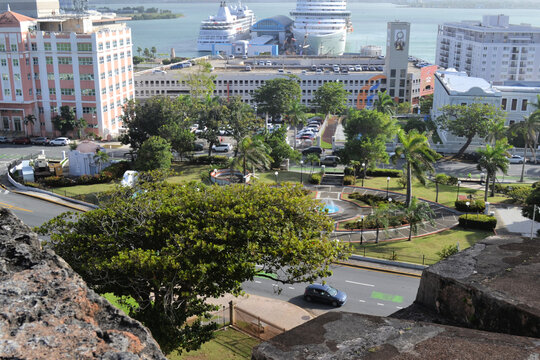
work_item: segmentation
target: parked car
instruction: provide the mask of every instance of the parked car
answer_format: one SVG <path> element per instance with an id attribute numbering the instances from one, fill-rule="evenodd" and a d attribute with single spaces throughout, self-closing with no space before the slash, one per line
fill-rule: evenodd
<path id="1" fill-rule="evenodd" d="M 340 158 L 337 156 L 325 156 L 325 157 L 321 159 L 320 163 L 322 164 L 320 165 L 331 166 L 336 167 L 339 163 L 340 162 Z"/>
<path id="2" fill-rule="evenodd" d="M 12 141 L 13 144 L 19 144 L 26 145 L 31 144 L 30 138 L 26 137 L 16 137 L 18 138 L 14 138 Z"/>
<path id="3" fill-rule="evenodd" d="M 37 145 L 48 145 L 49 143 L 49 139 L 46 137 L 36 137 L 31 139 L 31 143 Z"/>
<path id="4" fill-rule="evenodd" d="M 49 142 L 50 145 L 57 146 L 62 146 L 69 145 L 70 141 L 68 138 L 64 137 L 59 137 L 55 139 L 54 139 Z"/>
<path id="5" fill-rule="evenodd" d="M 330 304 L 335 307 L 341 306 L 345 304 L 347 299 L 347 294 L 328 285 L 324 284 L 311 284 L 306 287 L 304 294 L 304 299 L 309 302 L 313 301 L 318 302 Z"/>
<path id="6" fill-rule="evenodd" d="M 204 148 L 203 144 L 201 143 L 194 143 L 193 148 L 194 151 L 202 151 Z"/>
<path id="7" fill-rule="evenodd" d="M 318 155 L 321 155 L 324 151 L 325 150 L 318 146 L 314 146 L 307 148 L 302 151 L 302 155 L 304 155 L 304 156 L 309 154 L 314 153 Z"/>
<path id="8" fill-rule="evenodd" d="M 232 145 L 229 143 L 220 143 L 222 144 L 214 145 L 212 146 L 212 150 L 216 152 L 228 152 L 232 150 Z"/>
<path id="9" fill-rule="evenodd" d="M 8 143 L 9 141 L 9 139 L 8 138 L 4 136 L 0 136 L 0 143 Z"/>
<path id="10" fill-rule="evenodd" d="M 519 155 L 513 155 L 510 157 L 508 157 L 509 163 L 512 164 L 522 164 L 527 161 L 521 156 Z"/>

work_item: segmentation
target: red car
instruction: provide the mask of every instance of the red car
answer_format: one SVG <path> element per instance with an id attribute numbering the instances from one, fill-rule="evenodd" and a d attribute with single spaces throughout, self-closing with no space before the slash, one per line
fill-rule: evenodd
<path id="1" fill-rule="evenodd" d="M 26 137 L 16 137 L 18 138 L 14 138 L 12 141 L 13 144 L 20 144 L 27 145 L 31 143 L 31 142 L 30 138 Z"/>

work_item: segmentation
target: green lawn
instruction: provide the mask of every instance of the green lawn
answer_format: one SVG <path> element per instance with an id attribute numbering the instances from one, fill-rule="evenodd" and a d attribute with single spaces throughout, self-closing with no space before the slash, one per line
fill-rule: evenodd
<path id="1" fill-rule="evenodd" d="M 389 259 L 392 255 L 393 251 L 396 255 L 395 260 L 422 264 L 423 256 L 425 257 L 425 264 L 431 264 L 440 261 L 436 253 L 446 246 L 459 244 L 460 251 L 467 248 L 488 236 L 493 235 L 493 232 L 460 228 L 460 227 L 424 237 L 414 238 L 410 241 L 405 240 L 387 242 L 376 244 L 372 243 L 361 245 L 358 243 L 351 243 L 354 254 L 364 255 L 365 248 L 365 256 L 371 257 Z"/>
<path id="2" fill-rule="evenodd" d="M 209 165 L 193 165 L 185 163 L 173 163 L 170 169 L 179 175 L 170 177 L 167 181 L 175 184 L 186 183 L 192 181 L 201 181 L 201 174 L 209 171 L 210 167 Z"/>
<path id="3" fill-rule="evenodd" d="M 166 357 L 170 360 L 220 360 L 225 359 L 229 360 L 242 359 L 251 359 L 251 352 L 253 347 L 261 342 L 231 328 L 214 333 L 216 338 L 202 345 L 200 350 L 188 352 L 184 352 L 180 355 L 176 352 L 171 353 Z"/>
<path id="4" fill-rule="evenodd" d="M 300 183 L 301 177 L 301 173 L 297 172 L 283 171 L 278 171 L 278 175 L 277 178 L 279 183 L 286 182 Z M 275 184 L 276 180 L 275 171 L 270 171 L 268 172 L 256 172 L 256 176 L 258 180 L 263 183 L 271 184 Z M 307 183 L 309 178 L 309 173 L 303 172 L 303 179 L 304 183 Z"/>
<path id="5" fill-rule="evenodd" d="M 436 197 L 436 187 L 435 183 L 428 181 L 425 186 L 423 185 L 415 179 L 413 179 L 413 195 L 431 201 L 435 201 Z M 438 202 L 449 207 L 453 207 L 457 196 L 457 186 L 443 185 L 439 183 L 439 195 Z M 366 178 L 364 182 L 365 187 L 375 188 L 379 189 L 386 190 L 387 186 L 387 182 L 386 177 L 376 177 L 372 178 Z M 484 199 L 484 191 L 466 188 L 461 185 L 459 193 L 461 195 L 466 195 L 473 194 L 478 199 Z M 396 178 L 391 178 L 389 184 L 389 191 L 401 193 L 406 193 L 406 190 L 399 185 Z M 509 199 L 509 198 L 500 194 L 494 197 L 488 197 L 488 201 L 494 203 L 502 202 Z M 362 180 L 358 179 L 356 183 L 357 186 L 361 186 Z"/>
<path id="6" fill-rule="evenodd" d="M 101 193 L 113 189 L 116 183 L 107 183 L 103 184 L 80 185 L 67 187 L 62 187 L 51 189 L 51 191 L 61 195 L 70 196 L 77 195 L 81 195 Z"/>

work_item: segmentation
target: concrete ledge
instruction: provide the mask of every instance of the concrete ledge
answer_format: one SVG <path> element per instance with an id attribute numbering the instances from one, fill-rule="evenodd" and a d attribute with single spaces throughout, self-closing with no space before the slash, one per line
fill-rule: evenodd
<path id="1" fill-rule="evenodd" d="M 373 263 L 385 265 L 394 266 L 402 268 L 417 270 L 423 270 L 428 267 L 426 266 L 415 264 L 402 262 L 387 260 L 368 257 L 366 257 L 358 255 L 352 255 L 348 258 L 354 260 Z"/>

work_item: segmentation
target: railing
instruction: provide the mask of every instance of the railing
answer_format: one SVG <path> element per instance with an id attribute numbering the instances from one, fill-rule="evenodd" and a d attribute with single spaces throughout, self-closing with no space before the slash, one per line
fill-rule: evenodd
<path id="1" fill-rule="evenodd" d="M 286 331 L 286 329 L 276 325 L 267 320 L 263 319 L 259 316 L 237 307 L 233 305 L 231 325 L 245 332 L 262 340 L 268 340 Z"/>

